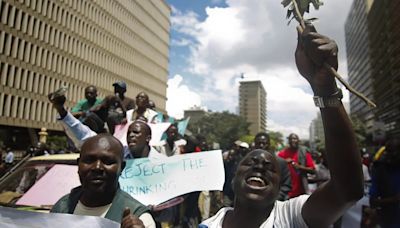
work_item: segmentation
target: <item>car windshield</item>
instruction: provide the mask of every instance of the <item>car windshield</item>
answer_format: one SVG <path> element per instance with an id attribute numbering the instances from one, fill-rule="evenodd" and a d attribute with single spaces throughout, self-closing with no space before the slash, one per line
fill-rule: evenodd
<path id="1" fill-rule="evenodd" d="M 18 169 L 7 178 L 4 181 L 0 186 L 0 204 L 15 205 L 16 201 L 34 185 L 54 164 L 52 163 L 37 163 L 33 164 L 28 162 L 27 164 L 22 167 Z"/>

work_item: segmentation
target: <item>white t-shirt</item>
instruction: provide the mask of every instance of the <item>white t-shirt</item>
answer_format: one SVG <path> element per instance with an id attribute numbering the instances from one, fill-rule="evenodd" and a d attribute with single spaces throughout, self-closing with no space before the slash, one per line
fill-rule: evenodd
<path id="1" fill-rule="evenodd" d="M 308 227 L 303 218 L 301 214 L 302 207 L 306 200 L 308 199 L 309 195 L 301 195 L 301 196 L 284 201 L 276 201 L 275 205 L 270 215 L 264 223 L 260 225 L 260 228 L 306 228 Z M 226 207 L 219 210 L 216 215 L 202 222 L 201 224 L 209 228 L 222 228 L 223 221 L 226 213 L 234 208 Z"/>

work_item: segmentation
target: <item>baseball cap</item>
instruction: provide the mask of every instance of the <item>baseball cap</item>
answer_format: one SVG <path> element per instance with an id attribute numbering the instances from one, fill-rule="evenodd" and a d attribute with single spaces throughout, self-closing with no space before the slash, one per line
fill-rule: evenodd
<path id="1" fill-rule="evenodd" d="M 114 86 L 118 86 L 124 89 L 128 88 L 127 87 L 126 83 L 123 81 L 118 81 L 112 84 Z"/>
<path id="2" fill-rule="evenodd" d="M 239 146 L 245 148 L 249 148 L 249 144 L 245 142 L 242 142 L 242 144 L 241 142 Z"/>
<path id="3" fill-rule="evenodd" d="M 237 146 L 241 146 L 240 145 L 242 142 L 243 141 L 237 140 L 233 143 Z"/>

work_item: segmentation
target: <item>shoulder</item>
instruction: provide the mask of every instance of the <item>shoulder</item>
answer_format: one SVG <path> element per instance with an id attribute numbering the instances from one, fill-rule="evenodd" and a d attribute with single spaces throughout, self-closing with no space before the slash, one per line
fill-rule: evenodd
<path id="1" fill-rule="evenodd" d="M 147 212 L 149 212 L 149 209 L 138 201 L 132 197 L 127 193 L 120 189 L 118 189 L 118 190 L 110 208 L 105 217 L 113 221 L 120 222 L 123 215 L 123 211 L 127 206 L 131 211 L 131 213 L 138 217 Z"/>
<path id="2" fill-rule="evenodd" d="M 50 212 L 57 213 L 73 213 L 73 211 L 76 205 L 79 200 L 82 191 L 80 186 L 73 188 L 70 193 L 64 196 L 57 201 L 54 205 L 50 211 Z"/>
<path id="3" fill-rule="evenodd" d="M 228 211 L 233 210 L 233 208 L 229 207 L 226 207 L 222 208 L 213 216 L 207 219 L 200 224 L 209 228 L 218 228 L 222 227 L 222 224 L 225 216 Z"/>
<path id="4" fill-rule="evenodd" d="M 58 200 L 53 206 L 50 211 L 52 213 L 68 213 L 69 209 L 68 205 L 70 194 L 67 194 Z"/>
<path id="5" fill-rule="evenodd" d="M 307 227 L 307 226 L 302 216 L 301 212 L 304 204 L 307 200 L 309 197 L 309 195 L 302 195 L 297 197 L 290 199 L 286 201 L 277 201 L 274 210 L 275 221 L 274 224 L 275 225 L 279 227 Z"/>
<path id="6" fill-rule="evenodd" d="M 144 205 L 124 191 L 120 189 L 117 194 L 118 198 L 119 203 L 121 203 L 125 206 L 123 207 L 128 207 L 131 209 L 132 213 L 138 216 L 139 216 L 144 213 L 149 211 L 149 209 Z M 114 202 L 113 203 L 114 205 Z"/>
<path id="7" fill-rule="evenodd" d="M 287 149 L 285 149 L 287 148 L 283 149 L 276 154 L 280 157 L 285 157 L 287 154 Z"/>
<path id="8" fill-rule="evenodd" d="M 82 99 L 78 101 L 77 104 L 81 105 L 87 102 L 87 99 Z"/>

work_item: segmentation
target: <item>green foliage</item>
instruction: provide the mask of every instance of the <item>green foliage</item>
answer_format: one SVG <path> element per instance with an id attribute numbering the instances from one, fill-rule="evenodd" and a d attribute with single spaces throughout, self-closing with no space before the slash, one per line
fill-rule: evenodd
<path id="1" fill-rule="evenodd" d="M 208 142 L 215 142 L 219 143 L 222 149 L 228 149 L 232 144 L 232 143 L 240 138 L 240 136 L 249 134 L 248 128 L 250 124 L 246 122 L 244 118 L 234 114 L 233 114 L 226 111 L 222 112 L 214 112 L 207 115 L 203 117 L 199 120 L 194 123 L 189 124 L 188 129 L 195 134 L 201 134 L 205 136 Z"/>
<path id="2" fill-rule="evenodd" d="M 278 151 L 282 149 L 284 144 L 284 138 L 282 133 L 280 132 L 268 131 L 268 133 L 270 137 L 270 150 L 273 151 Z"/>
<path id="3" fill-rule="evenodd" d="M 299 16 L 303 17 L 306 12 L 309 13 L 310 7 L 310 2 L 317 11 L 321 5 L 322 7 L 323 3 L 321 0 L 283 0 L 281 3 L 285 8 L 288 7 L 287 15 L 287 19 L 289 19 L 289 23 L 294 19 L 295 19 L 300 22 L 300 18 Z M 295 3 L 297 3 L 300 15 L 297 15 L 295 7 Z M 312 19 L 308 19 L 305 21 L 311 21 L 309 22 L 316 20 L 316 18 L 310 18 Z"/>
<path id="4" fill-rule="evenodd" d="M 240 141 L 248 143 L 250 146 L 254 141 L 254 137 L 256 136 L 250 135 L 244 135 L 239 138 Z"/>
<path id="5" fill-rule="evenodd" d="M 49 147 L 49 149 L 57 150 L 64 149 L 67 147 L 67 138 L 64 136 L 60 136 L 55 135 L 51 136 L 47 136 L 47 141 L 46 143 Z"/>
<path id="6" fill-rule="evenodd" d="M 366 147 L 366 139 L 368 134 L 367 132 L 367 128 L 364 122 L 358 117 L 355 115 L 351 115 L 350 118 L 352 123 L 356 138 L 357 144 L 360 148 L 362 147 Z"/>

